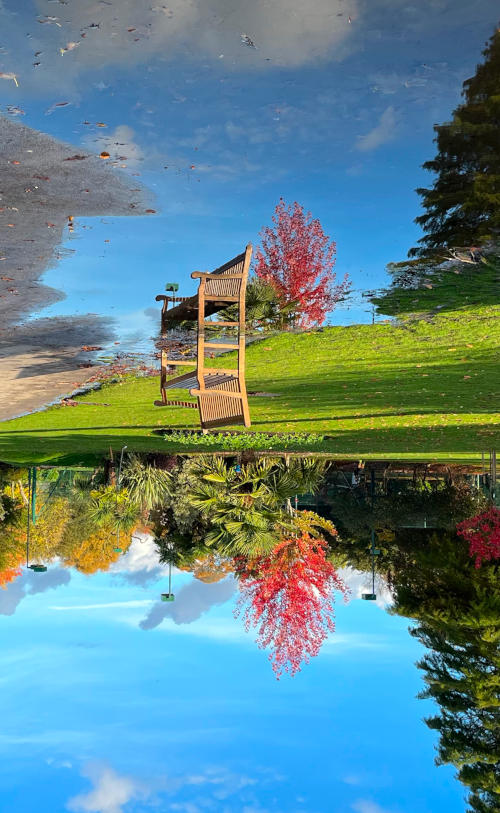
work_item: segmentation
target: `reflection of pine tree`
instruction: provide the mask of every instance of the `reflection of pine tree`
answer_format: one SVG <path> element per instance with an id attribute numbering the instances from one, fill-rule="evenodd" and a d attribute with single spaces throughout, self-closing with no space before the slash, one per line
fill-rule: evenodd
<path id="1" fill-rule="evenodd" d="M 395 572 L 395 613 L 416 619 L 419 625 L 410 632 L 430 651 L 417 664 L 423 671 L 427 687 L 419 696 L 436 700 L 440 712 L 426 720 L 429 727 L 439 732 L 437 764 L 452 763 L 458 770 L 458 779 L 470 788 L 469 807 L 475 813 L 495 813 L 500 807 L 500 565 L 490 563 L 476 570 L 467 553 L 467 546 L 454 535 L 436 534 L 425 544 L 413 544 L 406 570 Z"/>

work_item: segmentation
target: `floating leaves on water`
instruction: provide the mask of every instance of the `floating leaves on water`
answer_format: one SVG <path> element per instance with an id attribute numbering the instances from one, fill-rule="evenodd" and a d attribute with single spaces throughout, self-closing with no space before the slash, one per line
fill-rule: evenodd
<path id="1" fill-rule="evenodd" d="M 63 47 L 59 49 L 62 56 L 66 52 L 71 51 L 77 48 L 80 44 L 79 42 L 71 41 L 70 41 Z"/>
<path id="2" fill-rule="evenodd" d="M 45 112 L 46 115 L 50 115 L 55 109 L 65 107 L 71 104 L 67 101 L 63 101 L 65 102 L 59 102 L 55 103 L 48 108 Z"/>
<path id="3" fill-rule="evenodd" d="M 37 21 L 41 24 L 54 24 L 59 27 L 62 27 L 58 17 L 46 15 L 45 17 L 41 18 L 37 18 Z"/>
<path id="4" fill-rule="evenodd" d="M 0 78 L 3 79 L 15 81 L 14 82 L 17 88 L 19 85 L 16 74 L 11 72 L 0 72 Z"/>
<path id="5" fill-rule="evenodd" d="M 256 48 L 256 47 L 253 41 L 247 34 L 243 33 L 240 35 L 242 44 L 252 48 Z"/>

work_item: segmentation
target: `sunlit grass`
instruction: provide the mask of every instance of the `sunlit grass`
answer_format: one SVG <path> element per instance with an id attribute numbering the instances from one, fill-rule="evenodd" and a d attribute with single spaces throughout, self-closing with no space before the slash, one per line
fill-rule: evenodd
<path id="1" fill-rule="evenodd" d="M 430 321 L 415 321 L 401 326 L 382 324 L 331 328 L 300 335 L 285 334 L 253 344 L 247 350 L 247 389 L 275 393 L 277 397 L 250 397 L 252 428 L 234 427 L 240 431 L 320 433 L 325 436 L 323 451 L 342 456 L 448 459 L 476 459 L 479 452 L 495 447 L 500 437 L 499 392 L 500 307 L 467 308 L 437 316 Z M 197 411 L 179 408 L 159 409 L 152 404 L 158 396 L 158 379 L 131 379 L 91 394 L 98 406 L 57 407 L 1 424 L 0 459 L 14 461 L 82 460 L 90 454 L 103 454 L 124 444 L 139 450 L 169 450 L 169 443 L 151 433 L 157 427 L 199 428 Z M 212 365 L 228 366 L 229 357 L 212 361 Z"/>

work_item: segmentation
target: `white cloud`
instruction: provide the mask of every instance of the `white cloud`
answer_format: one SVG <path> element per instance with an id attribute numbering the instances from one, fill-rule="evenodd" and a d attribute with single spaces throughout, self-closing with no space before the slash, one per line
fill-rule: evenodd
<path id="1" fill-rule="evenodd" d="M 110 572 L 123 578 L 129 583 L 139 586 L 143 586 L 160 579 L 168 573 L 168 566 L 160 564 L 158 551 L 152 535 L 136 533 L 130 546 L 126 553 L 110 566 Z"/>
<path id="2" fill-rule="evenodd" d="M 103 765 L 89 764 L 82 770 L 82 775 L 92 781 L 93 787 L 89 792 L 71 798 L 67 804 L 67 809 L 76 813 L 122 813 L 124 805 L 132 800 L 147 797 L 148 793 L 138 782 L 130 777 L 118 774 L 111 768 Z"/>
<path id="3" fill-rule="evenodd" d="M 188 625 L 200 618 L 203 614 L 207 612 L 213 607 L 224 603 L 230 599 L 236 590 L 236 582 L 234 578 L 228 577 L 219 582 L 208 584 L 195 579 L 180 589 L 173 603 L 158 602 L 151 609 L 147 617 L 140 622 L 140 627 L 145 630 L 149 630 L 159 626 L 167 618 L 172 620 L 174 625 Z M 192 633 L 203 635 L 203 625 L 196 624 Z M 218 637 L 227 638 L 226 634 Z"/>
<path id="4" fill-rule="evenodd" d="M 351 805 L 352 809 L 357 813 L 391 813 L 388 808 L 383 808 L 376 803 L 372 801 L 368 800 L 358 800 Z"/>
<path id="5" fill-rule="evenodd" d="M 131 600 L 127 601 L 121 601 L 83 605 L 56 605 L 49 607 L 50 610 L 57 611 L 82 611 L 98 609 L 117 608 L 128 608 L 149 606 L 155 602 L 152 600 Z"/>
<path id="6" fill-rule="evenodd" d="M 370 131 L 366 134 L 358 137 L 356 149 L 364 152 L 373 150 L 395 138 L 396 118 L 394 108 L 389 105 L 381 115 L 378 124 Z"/>
<path id="7" fill-rule="evenodd" d="M 372 593 L 372 574 L 367 572 L 362 572 L 350 567 L 339 568 L 339 575 L 350 590 L 351 597 L 355 599 L 361 599 L 362 593 Z M 383 577 L 376 573 L 375 580 L 375 592 L 377 596 L 376 603 L 378 607 L 385 608 L 393 602 L 393 597 L 392 593 Z"/>

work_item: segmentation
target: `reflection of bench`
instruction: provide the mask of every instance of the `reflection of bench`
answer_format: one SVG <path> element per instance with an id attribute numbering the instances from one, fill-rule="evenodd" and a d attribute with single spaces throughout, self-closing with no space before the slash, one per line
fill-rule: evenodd
<path id="1" fill-rule="evenodd" d="M 188 389 L 197 399 L 202 429 L 232 424 L 250 425 L 250 420 L 245 381 L 245 293 L 252 251 L 250 243 L 244 252 L 211 273 L 193 272 L 191 277 L 200 281 L 197 295 L 190 297 L 156 296 L 157 301 L 163 300 L 161 328 L 161 336 L 167 335 L 167 331 L 177 323 L 189 320 L 198 322 L 196 359 L 191 361 L 168 360 L 168 350 L 161 349 L 161 401 L 155 401 L 156 406 L 173 406 L 196 407 L 192 402 L 167 400 L 167 389 Z M 233 369 L 205 367 L 205 350 L 228 349 L 237 351 L 237 367 Z M 213 327 L 237 327 L 237 336 L 227 343 L 210 341 L 210 337 L 205 338 L 205 331 Z M 206 317 L 216 313 L 228 305 L 237 305 L 238 321 L 207 321 Z M 177 366 L 194 366 L 195 370 L 169 379 L 168 369 Z M 169 311 L 169 303 L 178 303 Z"/>

